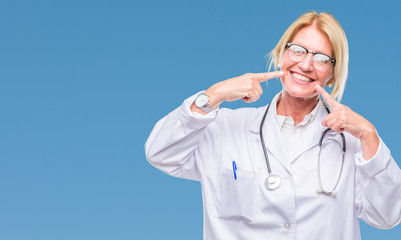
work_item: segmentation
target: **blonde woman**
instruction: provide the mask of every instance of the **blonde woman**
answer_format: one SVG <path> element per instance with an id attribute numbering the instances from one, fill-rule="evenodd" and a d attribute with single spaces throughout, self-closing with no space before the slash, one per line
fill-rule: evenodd
<path id="1" fill-rule="evenodd" d="M 201 181 L 204 207 L 204 239 L 215 239 L 272 239 L 276 240 L 285 239 L 360 239 L 358 218 L 377 228 L 392 228 L 401 221 L 401 172 L 386 146 L 379 136 L 374 126 L 367 120 L 339 102 L 343 94 L 348 72 L 348 43 L 342 27 L 331 14 L 310 12 L 299 17 L 286 31 L 270 55 L 272 65 L 282 70 L 268 73 L 251 73 L 216 83 L 208 89 L 189 98 L 178 108 L 159 121 L 154 128 L 145 145 L 147 158 L 150 163 L 164 172 L 173 176 Z M 282 89 L 267 106 L 259 108 L 243 108 L 234 110 L 218 107 L 222 102 L 242 99 L 245 103 L 257 101 L 263 92 L 261 83 L 277 77 L 281 78 Z M 331 95 L 324 90 L 325 85 L 332 88 Z"/>

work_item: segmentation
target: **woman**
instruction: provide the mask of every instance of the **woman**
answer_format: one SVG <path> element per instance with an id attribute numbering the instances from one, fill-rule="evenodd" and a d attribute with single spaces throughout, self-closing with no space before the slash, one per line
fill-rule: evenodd
<path id="1" fill-rule="evenodd" d="M 373 125 L 364 118 L 334 99 L 340 100 L 344 90 L 348 69 L 348 44 L 342 28 L 331 14 L 311 12 L 301 16 L 288 28 L 271 54 L 271 60 L 275 67 L 280 67 L 281 71 L 266 73 L 247 74 L 217 83 L 208 89 L 189 98 L 179 107 L 157 123 L 145 145 L 147 159 L 152 165 L 173 176 L 201 181 L 204 207 L 204 239 L 218 239 L 360 239 L 358 218 L 377 228 L 391 228 L 401 221 L 401 172 L 386 146 L 379 137 Z M 234 110 L 217 108 L 223 102 L 241 99 L 247 102 L 255 102 L 262 93 L 261 82 L 281 77 L 282 91 L 276 95 L 268 106 L 260 108 L 245 108 Z M 333 129 L 325 134 L 320 148 L 319 141 L 326 127 Z M 322 87 L 334 85 L 330 96 Z M 329 108 L 320 100 L 319 95 L 324 99 Z"/>

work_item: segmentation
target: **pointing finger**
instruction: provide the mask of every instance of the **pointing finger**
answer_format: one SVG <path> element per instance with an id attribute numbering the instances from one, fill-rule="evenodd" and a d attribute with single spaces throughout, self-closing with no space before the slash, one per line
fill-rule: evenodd
<path id="1" fill-rule="evenodd" d="M 258 73 L 255 74 L 256 77 L 259 82 L 263 82 L 274 78 L 278 78 L 283 76 L 284 75 L 283 71 L 273 71 L 275 72 Z"/>
<path id="2" fill-rule="evenodd" d="M 316 85 L 315 89 L 322 97 L 325 101 L 330 107 L 333 110 L 339 106 L 340 105 L 325 89 L 319 85 Z"/>

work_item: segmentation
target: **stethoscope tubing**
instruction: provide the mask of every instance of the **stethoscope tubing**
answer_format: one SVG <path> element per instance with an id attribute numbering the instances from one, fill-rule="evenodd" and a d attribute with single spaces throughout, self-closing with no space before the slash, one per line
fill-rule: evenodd
<path id="1" fill-rule="evenodd" d="M 319 146 L 318 153 L 318 167 L 317 172 L 320 190 L 319 188 L 316 193 L 320 193 L 331 196 L 335 196 L 336 192 L 335 191 L 338 185 L 342 175 L 344 165 L 344 161 L 346 149 L 346 144 L 345 135 L 342 133 L 340 133 L 342 140 L 343 145 L 342 150 L 343 150 L 341 166 L 339 175 L 334 186 L 331 191 L 324 190 L 321 178 L 320 171 L 320 162 L 321 148 L 323 144 L 323 139 L 327 132 L 332 131 L 332 128 L 326 128 L 322 133 L 318 145 Z M 271 104 L 271 102 L 267 107 L 261 121 L 260 128 L 260 138 L 265 158 L 267 169 L 269 175 L 267 179 L 271 177 L 277 178 L 278 182 L 280 182 L 280 177 L 272 172 L 268 155 L 263 135 L 263 126 L 268 112 Z M 279 187 L 279 184 L 274 186 L 269 184 L 265 187 L 270 190 L 274 190 Z M 330 110 L 327 106 L 323 100 L 323 104 L 328 114 L 330 114 Z"/>
<path id="2" fill-rule="evenodd" d="M 343 146 L 342 151 L 343 149 L 342 158 L 340 172 L 338 176 L 335 184 L 331 191 L 327 191 L 324 189 L 322 181 L 320 172 L 321 158 L 320 159 L 321 150 L 323 143 L 324 136 L 325 136 L 327 132 L 332 131 L 334 131 L 330 128 L 326 128 L 322 133 L 322 134 L 319 141 L 318 158 L 318 164 L 317 175 L 320 189 L 317 190 L 317 193 L 320 193 L 332 196 L 336 195 L 335 191 L 339 183 L 343 171 L 344 161 L 346 149 L 346 142 L 344 133 L 340 133 L 342 139 Z M 326 105 L 325 106 L 329 114 L 330 112 Z"/>
<path id="3" fill-rule="evenodd" d="M 260 128 L 260 137 L 263 150 L 265 158 L 266 164 L 268 170 L 269 176 L 272 173 L 270 164 L 267 151 L 265 144 L 264 138 L 263 135 L 263 126 L 268 112 L 270 107 L 271 103 L 267 106 L 267 108 L 265 112 L 261 121 Z"/>

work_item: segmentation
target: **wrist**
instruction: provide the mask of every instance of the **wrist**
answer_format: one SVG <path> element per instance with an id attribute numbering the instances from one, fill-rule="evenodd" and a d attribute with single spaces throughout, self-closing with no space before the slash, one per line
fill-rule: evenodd
<path id="1" fill-rule="evenodd" d="M 380 143 L 380 139 L 375 128 L 374 128 L 372 124 L 371 127 L 367 128 L 363 133 L 359 139 L 360 139 L 364 159 L 367 160 L 371 159 L 376 153 L 378 149 Z"/>
<path id="2" fill-rule="evenodd" d="M 224 96 L 220 90 L 219 86 L 217 85 L 220 83 L 218 83 L 212 86 L 204 92 L 209 96 L 209 105 L 214 109 L 218 108 L 221 103 L 225 101 Z"/>
<path id="3" fill-rule="evenodd" d="M 370 123 L 369 122 L 368 126 L 362 128 L 365 130 L 361 133 L 359 137 L 360 141 L 365 141 L 371 139 L 378 138 L 377 132 L 374 126 Z"/>

